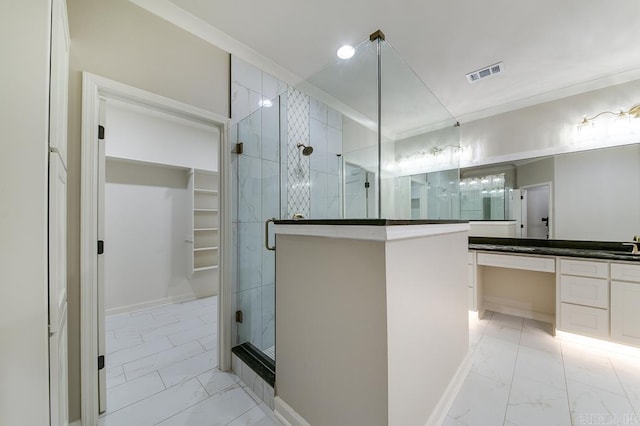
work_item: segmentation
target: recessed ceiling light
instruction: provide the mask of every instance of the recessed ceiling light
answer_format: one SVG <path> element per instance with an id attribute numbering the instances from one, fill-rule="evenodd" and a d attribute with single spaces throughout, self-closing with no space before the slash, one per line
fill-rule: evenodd
<path id="1" fill-rule="evenodd" d="M 268 108 L 273 106 L 273 104 L 271 100 L 269 99 L 263 99 L 259 101 L 259 106 Z"/>
<path id="2" fill-rule="evenodd" d="M 348 59 L 352 57 L 355 53 L 355 48 L 349 45 L 344 45 L 338 49 L 337 52 L 337 56 L 341 59 Z"/>

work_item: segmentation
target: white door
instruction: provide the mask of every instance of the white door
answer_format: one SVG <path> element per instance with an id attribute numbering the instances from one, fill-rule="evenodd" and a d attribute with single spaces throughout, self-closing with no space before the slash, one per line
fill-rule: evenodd
<path id="1" fill-rule="evenodd" d="M 66 271 L 67 253 L 67 174 L 66 165 L 69 43 L 66 9 L 64 0 L 53 0 L 52 5 L 50 98 L 49 171 L 49 204 L 48 208 L 49 258 L 49 359 L 50 425 L 55 426 L 68 426 L 68 370 L 67 327 L 67 275 Z"/>
<path id="2" fill-rule="evenodd" d="M 523 188 L 523 202 L 522 211 L 523 217 L 522 221 L 525 231 L 524 237 L 528 238 L 549 239 L 550 203 L 550 189 L 549 184 L 545 184 Z"/>

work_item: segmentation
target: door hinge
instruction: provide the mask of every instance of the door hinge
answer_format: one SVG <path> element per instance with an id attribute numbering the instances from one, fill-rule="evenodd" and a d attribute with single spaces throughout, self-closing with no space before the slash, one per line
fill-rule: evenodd
<path id="1" fill-rule="evenodd" d="M 97 243 L 97 254 L 100 255 L 104 253 L 104 242 L 103 240 L 99 240 Z"/>
<path id="2" fill-rule="evenodd" d="M 98 139 L 100 140 L 104 140 L 105 138 L 105 130 L 104 126 L 100 125 L 98 127 Z"/>
<path id="3" fill-rule="evenodd" d="M 364 186 L 365 188 L 369 188 L 370 187 L 370 183 L 368 182 L 364 182 Z"/>
<path id="4" fill-rule="evenodd" d="M 241 310 L 237 310 L 235 314 L 235 321 L 238 323 L 243 323 L 243 314 Z"/>
<path id="5" fill-rule="evenodd" d="M 243 154 L 243 142 L 240 142 L 236 144 L 235 153 L 239 155 L 242 154 Z"/>
<path id="6" fill-rule="evenodd" d="M 523 194 L 522 196 L 521 194 L 520 199 L 523 200 L 524 198 Z"/>
<path id="7" fill-rule="evenodd" d="M 524 229 L 524 225 L 522 223 L 520 226 L 521 229 Z"/>
<path id="8" fill-rule="evenodd" d="M 105 365 L 105 357 L 104 355 L 100 355 L 99 357 L 98 355 L 98 370 L 100 370 L 104 369 Z"/>

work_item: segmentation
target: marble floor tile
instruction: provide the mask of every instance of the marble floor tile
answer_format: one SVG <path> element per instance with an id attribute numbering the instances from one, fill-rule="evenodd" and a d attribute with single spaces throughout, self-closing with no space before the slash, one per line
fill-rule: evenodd
<path id="1" fill-rule="evenodd" d="M 183 381 L 198 375 L 214 368 L 217 366 L 217 350 L 212 350 L 194 356 L 160 369 L 158 371 L 166 387 L 171 387 Z"/>
<path id="2" fill-rule="evenodd" d="M 127 380 L 132 380 L 133 378 L 140 377 L 173 364 L 191 357 L 200 353 L 204 352 L 204 348 L 197 342 L 192 342 L 167 350 L 124 364 L 124 369 Z"/>
<path id="3" fill-rule="evenodd" d="M 109 413 L 113 412 L 139 401 L 164 390 L 165 386 L 157 371 L 150 374 L 127 382 L 109 389 L 107 396 L 107 409 Z"/>
<path id="4" fill-rule="evenodd" d="M 217 333 L 215 334 L 210 334 L 198 339 L 198 341 L 205 349 L 206 350 L 212 350 L 216 348 L 217 346 Z"/>
<path id="5" fill-rule="evenodd" d="M 517 357 L 514 376 L 520 380 L 526 380 L 551 386 L 566 392 L 566 385 L 564 367 L 563 361 L 561 356 L 551 354 L 547 352 L 529 348 L 529 347 L 520 346 Z"/>
<path id="6" fill-rule="evenodd" d="M 569 406 L 566 390 L 538 382 L 531 381 L 530 379 L 520 376 L 516 376 L 512 382 L 505 419 L 505 425 L 532 426 L 544 425 L 549 426 L 559 426 L 570 425 L 571 421 L 568 408 Z"/>
<path id="7" fill-rule="evenodd" d="M 281 426 L 280 422 L 275 417 L 272 410 L 264 404 L 259 404 L 231 422 L 227 426 Z"/>
<path id="8" fill-rule="evenodd" d="M 210 323 L 204 323 L 204 324 L 196 326 L 195 327 L 186 329 L 168 336 L 169 340 L 175 345 L 178 346 L 201 338 L 215 333 L 217 334 L 217 325 Z M 202 321 L 199 318 L 198 321 Z"/>
<path id="9" fill-rule="evenodd" d="M 518 350 L 518 345 L 502 340 L 498 337 L 485 335 L 476 347 L 472 356 L 472 364 L 471 371 L 500 382 L 504 384 L 510 383 L 513 377 Z"/>
<path id="10" fill-rule="evenodd" d="M 232 373 L 223 372 L 217 369 L 213 369 L 197 376 L 197 378 L 206 390 L 209 395 L 213 395 L 239 383 L 240 378 L 236 375 Z"/>
<path id="11" fill-rule="evenodd" d="M 227 424 L 258 405 L 257 403 L 246 394 L 241 387 L 235 387 L 222 392 L 217 393 L 162 422 L 158 425 L 167 426 L 222 426 Z"/>
<path id="12" fill-rule="evenodd" d="M 602 389 L 595 388 L 586 384 L 568 379 L 567 383 L 569 400 L 572 420 L 574 424 L 614 424 L 618 425 L 633 424 L 638 424 L 638 417 L 630 403 L 629 399 L 624 395 L 608 392 Z"/>
<path id="13" fill-rule="evenodd" d="M 147 342 L 111 353 L 110 354 L 108 346 L 106 347 L 108 356 L 105 357 L 106 366 L 108 367 L 126 364 L 164 351 L 174 347 L 166 337 L 162 337 Z"/>
<path id="14" fill-rule="evenodd" d="M 208 398 L 208 395 L 197 379 L 193 378 L 176 386 L 172 387 L 126 407 L 112 413 L 108 413 L 105 417 L 104 426 L 151 426 L 179 413 L 205 399 Z"/>
<path id="15" fill-rule="evenodd" d="M 199 318 L 192 318 L 188 319 L 179 321 L 156 328 L 147 332 L 143 331 L 142 333 L 142 337 L 145 341 L 156 338 L 165 336 L 169 336 L 184 332 L 196 327 L 198 327 L 204 324 Z"/>
<path id="16" fill-rule="evenodd" d="M 549 352 L 556 355 L 561 355 L 561 345 L 559 341 L 553 338 L 553 326 L 550 324 L 538 321 L 527 319 L 525 319 L 520 339 L 520 345 L 534 349 Z"/>
<path id="17" fill-rule="evenodd" d="M 472 372 L 470 372 L 454 401 L 448 415 L 451 418 L 466 425 L 476 425 L 480 426 L 497 425 L 502 425 L 504 420 L 509 394 L 509 385 Z"/>
<path id="18" fill-rule="evenodd" d="M 106 368 L 106 388 L 108 389 L 111 387 L 119 385 L 126 382 L 126 378 L 122 365 L 113 367 Z"/>
<path id="19" fill-rule="evenodd" d="M 624 391 L 616 373 L 609 359 L 598 355 L 594 356 L 589 356 L 589 352 L 582 351 L 577 357 L 576 354 L 570 354 L 563 352 L 566 378 L 573 381 L 578 382 L 613 393 L 623 395 Z"/>

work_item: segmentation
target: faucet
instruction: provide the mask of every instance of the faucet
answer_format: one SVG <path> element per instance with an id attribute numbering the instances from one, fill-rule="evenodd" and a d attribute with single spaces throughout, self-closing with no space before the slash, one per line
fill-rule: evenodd
<path id="1" fill-rule="evenodd" d="M 638 244 L 640 244 L 640 236 L 637 235 L 632 238 L 633 242 L 627 243 L 621 243 L 624 245 L 628 245 L 633 246 L 631 253 L 631 254 L 638 255 L 640 254 L 640 250 L 638 248 Z"/>

